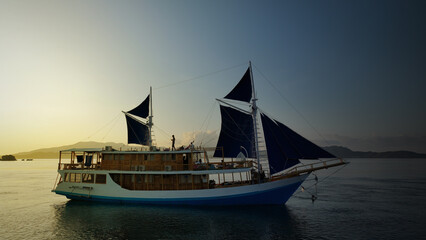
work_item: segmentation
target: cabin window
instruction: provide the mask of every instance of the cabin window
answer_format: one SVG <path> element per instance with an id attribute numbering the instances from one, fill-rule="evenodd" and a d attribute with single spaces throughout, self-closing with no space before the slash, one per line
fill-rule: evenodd
<path id="1" fill-rule="evenodd" d="M 129 184 L 129 183 L 133 183 L 134 181 L 134 175 L 132 174 L 122 174 L 122 186 L 125 186 Z"/>
<path id="2" fill-rule="evenodd" d="M 108 155 L 104 155 L 104 159 L 106 160 L 110 160 L 108 161 L 113 160 L 113 155 L 107 154 Z"/>
<path id="3" fill-rule="evenodd" d="M 85 183 L 94 183 L 94 174 L 87 174 L 83 173 L 82 176 L 82 182 Z"/>
<path id="4" fill-rule="evenodd" d="M 156 155 L 153 154 L 149 155 L 149 160 L 151 160 L 151 161 L 155 160 L 155 156 Z"/>
<path id="5" fill-rule="evenodd" d="M 120 174 L 110 174 L 110 178 L 111 177 L 113 181 L 119 185 L 120 185 Z"/>
<path id="6" fill-rule="evenodd" d="M 136 176 L 135 174 L 136 182 L 137 183 L 142 183 L 142 175 L 138 174 Z"/>
<path id="7" fill-rule="evenodd" d="M 70 174 L 69 173 L 65 173 L 65 177 L 64 180 L 65 182 L 69 182 L 70 180 Z"/>
<path id="8" fill-rule="evenodd" d="M 152 183 L 153 181 L 153 175 L 145 175 L 145 182 L 148 183 Z"/>
<path id="9" fill-rule="evenodd" d="M 114 156 L 114 160 L 124 160 L 125 156 L 122 154 L 115 154 Z"/>
<path id="10" fill-rule="evenodd" d="M 172 154 L 172 156 L 171 154 L 172 160 L 176 160 L 176 154 Z"/>
<path id="11" fill-rule="evenodd" d="M 200 175 L 196 175 L 192 177 L 194 178 L 194 182 L 195 183 L 197 183 L 195 184 L 202 182 L 200 181 L 201 177 Z"/>
<path id="12" fill-rule="evenodd" d="M 142 155 L 144 156 L 143 159 L 143 160 L 147 161 L 145 160 L 148 160 L 148 155 L 146 154 Z"/>
<path id="13" fill-rule="evenodd" d="M 201 175 L 201 179 L 203 183 L 207 183 L 207 175 Z"/>
<path id="14" fill-rule="evenodd" d="M 192 177 L 189 175 L 180 175 L 180 177 L 179 182 L 183 184 L 190 183 L 192 183 Z"/>
<path id="15" fill-rule="evenodd" d="M 69 173 L 69 181 L 71 182 L 75 182 L 75 173 Z"/>
<path id="16" fill-rule="evenodd" d="M 80 173 L 76 173 L 76 177 L 75 178 L 77 183 L 80 183 L 81 181 L 81 174 Z"/>
<path id="17" fill-rule="evenodd" d="M 79 183 L 81 182 L 81 173 L 70 173 L 70 182 L 74 182 Z"/>
<path id="18" fill-rule="evenodd" d="M 96 174 L 96 183 L 99 184 L 105 184 L 106 182 L 106 175 L 104 174 Z"/>

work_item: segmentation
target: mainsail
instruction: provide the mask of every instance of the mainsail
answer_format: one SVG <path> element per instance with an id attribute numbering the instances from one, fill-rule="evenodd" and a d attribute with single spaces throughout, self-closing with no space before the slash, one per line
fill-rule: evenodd
<path id="1" fill-rule="evenodd" d="M 222 121 L 221 130 L 218 141 L 217 145 L 217 149 L 214 154 L 214 157 L 222 157 L 222 152 L 219 148 L 223 148 L 223 157 L 236 157 L 240 152 L 244 151 L 241 147 L 245 148 L 247 151 L 248 157 L 253 158 L 255 157 L 254 144 L 254 132 L 252 116 L 232 108 L 220 105 Z"/>
<path id="2" fill-rule="evenodd" d="M 132 118 L 127 115 L 125 115 L 127 124 L 128 138 L 128 144 L 132 143 L 144 145 L 149 145 L 149 130 L 147 126 Z"/>
<path id="3" fill-rule="evenodd" d="M 139 105 L 133 109 L 127 112 L 123 112 L 125 115 L 127 124 L 128 136 L 128 143 L 132 143 L 152 146 L 151 128 L 153 124 L 152 121 L 152 109 L 150 114 L 152 91 L 150 89 L 150 93 L 144 101 Z M 148 118 L 146 122 L 139 120 L 136 116 L 143 118 Z"/>

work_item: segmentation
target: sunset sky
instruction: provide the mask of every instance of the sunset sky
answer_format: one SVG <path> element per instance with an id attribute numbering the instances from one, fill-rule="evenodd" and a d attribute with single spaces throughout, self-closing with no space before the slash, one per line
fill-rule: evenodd
<path id="1" fill-rule="evenodd" d="M 240 79 L 252 60 L 259 108 L 319 145 L 343 145 L 353 150 L 374 151 L 408 150 L 426 153 L 426 1 L 319 1 L 315 0 L 275 1 L 86 1 L 0 1 L 0 155 L 71 144 L 81 141 L 126 142 L 127 133 L 124 115 L 120 112 L 134 108 L 149 94 L 149 87 L 153 86 L 154 130 L 158 145 L 169 146 L 171 134 L 176 135 L 177 145 L 187 144 L 196 136 L 209 146 L 215 145 L 220 125 L 219 107 L 215 99 L 224 97 Z"/>

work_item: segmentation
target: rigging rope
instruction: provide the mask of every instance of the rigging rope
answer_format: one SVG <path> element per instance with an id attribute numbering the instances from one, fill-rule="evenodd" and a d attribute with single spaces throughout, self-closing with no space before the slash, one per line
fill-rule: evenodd
<path id="1" fill-rule="evenodd" d="M 153 127 L 154 127 L 159 130 L 160 130 L 161 133 L 168 137 L 169 137 L 173 134 L 167 132 L 164 130 L 160 128 L 156 125 L 153 125 Z"/>
<path id="2" fill-rule="evenodd" d="M 119 118 L 117 116 L 114 122 L 111 127 L 101 140 L 104 140 L 109 134 L 114 127 L 117 123 Z"/>
<path id="3" fill-rule="evenodd" d="M 204 78 L 208 76 L 217 74 L 222 72 L 229 71 L 229 70 L 248 64 L 245 62 L 240 64 L 226 68 L 212 72 L 202 75 L 192 78 L 175 82 L 167 84 L 154 88 L 156 90 L 172 86 L 187 82 L 196 80 Z"/>
<path id="4" fill-rule="evenodd" d="M 214 75 L 219 73 L 228 71 L 238 67 L 240 67 L 244 65 L 247 65 L 247 62 L 246 62 L 222 69 L 212 72 L 195 77 L 183 80 L 170 83 L 157 87 L 154 88 L 154 90 L 157 90 L 180 84 L 188 82 L 205 78 L 209 76 Z M 171 135 L 170 134 L 154 125 L 154 126 L 167 135 Z M 212 114 L 213 113 L 208 113 L 211 115 L 207 117 L 208 121 L 210 121 Z M 210 112 L 212 112 L 214 105 L 211 108 Z M 201 127 L 202 128 L 206 119 Z M 204 138 L 204 136 L 203 135 L 202 142 Z M 208 126 L 207 124 L 206 128 Z"/>
<path id="5" fill-rule="evenodd" d="M 205 138 L 208 126 L 209 126 L 210 121 L 213 114 L 214 107 L 218 104 L 216 101 L 213 101 L 213 103 L 210 108 L 209 112 L 206 118 L 203 122 L 200 128 L 200 131 L 204 134 L 201 137 L 200 142 L 200 146 L 202 146 L 202 144 Z M 205 129 L 205 131 L 203 131 L 204 124 L 206 124 Z M 211 140 L 207 142 L 211 142 Z"/>
<path id="6" fill-rule="evenodd" d="M 115 117 L 106 124 L 104 125 L 93 133 L 86 138 L 89 139 L 91 138 L 99 132 L 105 128 L 113 122 L 114 122 L 115 125 L 115 121 L 116 122 L 118 118 L 121 113 L 118 113 Z"/>
<path id="7" fill-rule="evenodd" d="M 320 133 L 307 119 L 300 111 L 298 111 L 296 107 L 281 93 L 278 89 L 262 72 L 253 64 L 253 65 L 255 68 L 260 74 L 271 86 L 274 90 L 276 90 L 281 97 L 282 98 L 286 101 L 295 112 L 308 124 L 316 133 L 327 145 L 331 145 Z"/>
<path id="8" fill-rule="evenodd" d="M 301 192 L 294 193 L 293 196 L 295 196 L 305 191 L 309 193 L 312 197 L 313 195 L 312 199 L 314 202 L 317 198 L 317 184 L 318 184 L 324 181 L 341 170 L 349 164 L 348 162 L 347 164 L 345 164 L 341 167 L 336 170 L 330 174 L 328 175 L 324 178 L 320 180 L 319 181 L 317 175 L 313 173 L 313 174 L 315 177 L 316 178 L 309 180 L 305 180 L 307 181 L 311 181 L 315 180 L 315 183 L 311 185 L 310 186 L 305 188 L 306 187 L 301 186 Z M 313 187 L 314 187 L 315 185 L 315 195 L 307 190 Z M 315 200 L 314 198 L 315 197 Z"/>

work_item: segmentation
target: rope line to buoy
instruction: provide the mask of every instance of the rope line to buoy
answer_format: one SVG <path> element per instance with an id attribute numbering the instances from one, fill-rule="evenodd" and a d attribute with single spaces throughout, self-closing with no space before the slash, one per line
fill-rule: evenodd
<path id="1" fill-rule="evenodd" d="M 341 170 L 349 164 L 345 164 L 340 168 L 339 168 L 335 171 L 330 174 L 324 178 L 320 180 L 318 180 L 318 178 L 315 174 L 315 179 L 311 179 L 307 181 L 311 181 L 316 180 L 316 182 L 308 187 L 301 186 L 302 190 L 301 192 L 298 192 L 292 195 L 295 196 L 305 191 L 310 194 L 313 195 L 308 189 L 309 189 L 315 186 L 316 188 L 316 185 L 324 181 Z"/>

